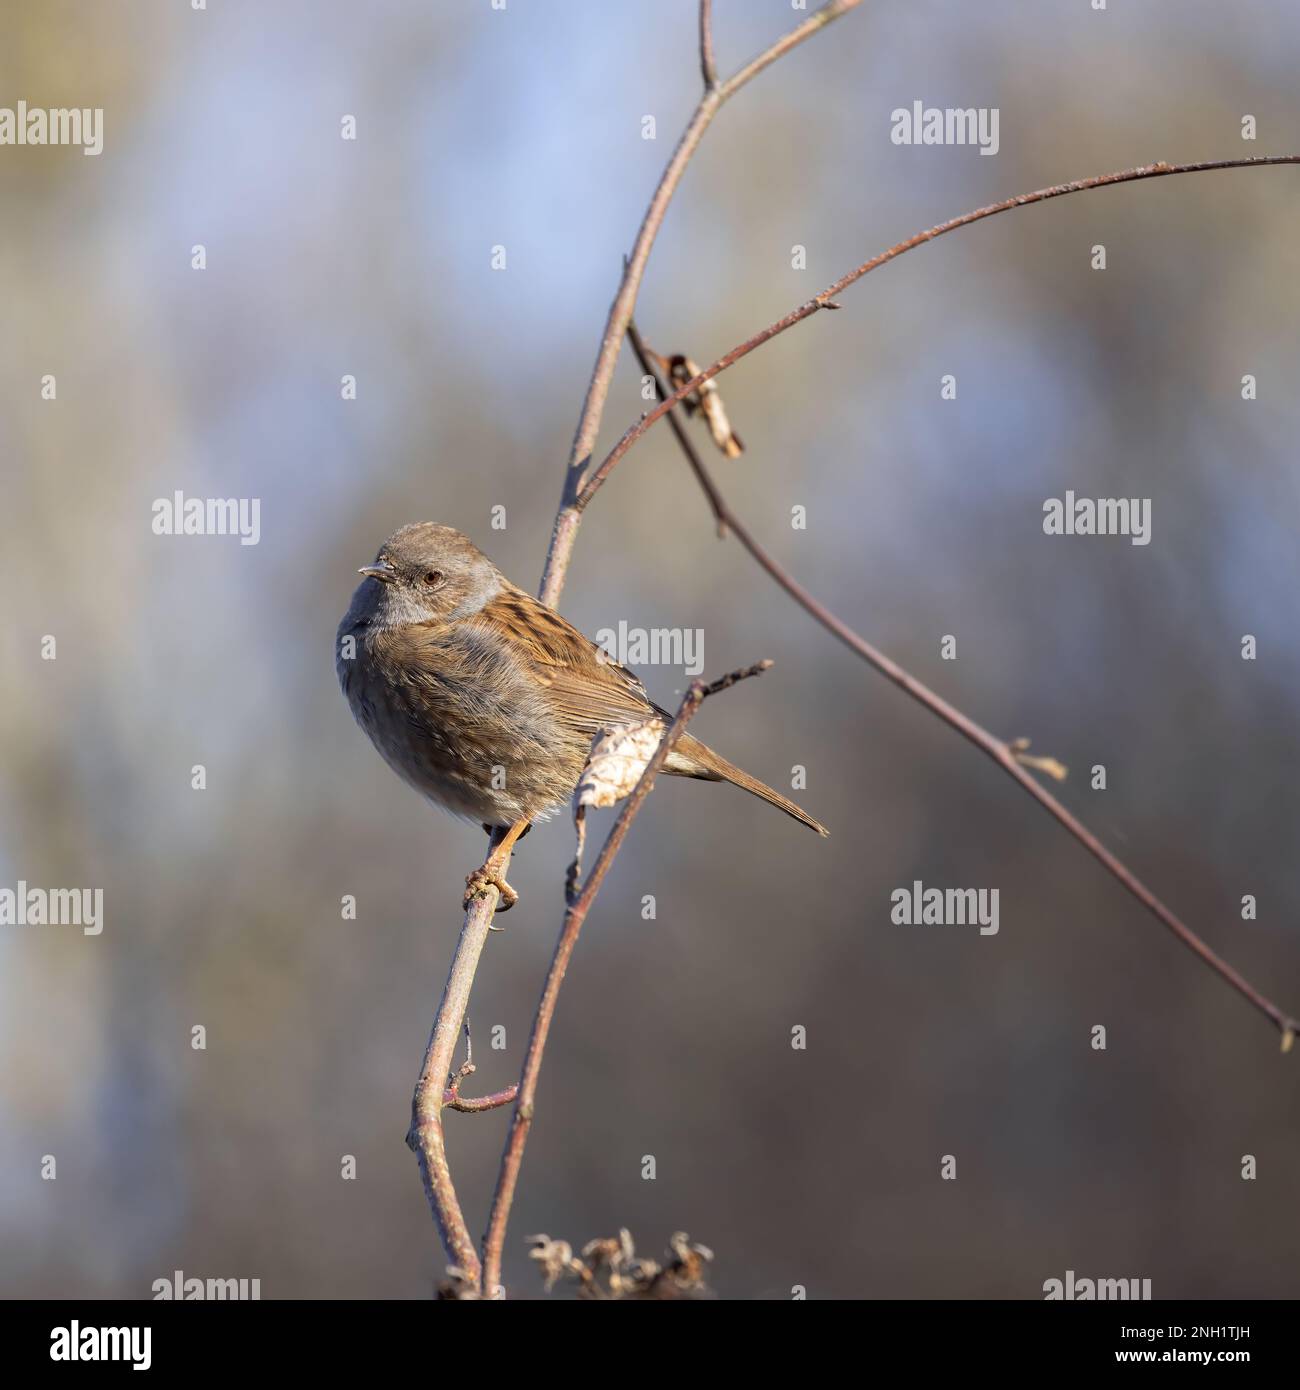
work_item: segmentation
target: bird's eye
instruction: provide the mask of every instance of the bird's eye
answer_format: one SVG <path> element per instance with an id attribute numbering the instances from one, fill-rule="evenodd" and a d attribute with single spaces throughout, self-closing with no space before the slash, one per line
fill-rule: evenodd
<path id="1" fill-rule="evenodd" d="M 431 570 L 425 573 L 423 577 L 423 582 L 430 587 L 435 587 L 441 584 L 445 578 L 441 571 Z"/>

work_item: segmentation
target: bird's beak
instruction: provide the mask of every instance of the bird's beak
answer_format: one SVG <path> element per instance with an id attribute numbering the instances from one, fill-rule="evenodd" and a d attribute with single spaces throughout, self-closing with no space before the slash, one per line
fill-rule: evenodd
<path id="1" fill-rule="evenodd" d="M 358 573 L 385 583 L 390 583 L 396 578 L 396 570 L 385 561 L 377 564 L 359 568 Z"/>

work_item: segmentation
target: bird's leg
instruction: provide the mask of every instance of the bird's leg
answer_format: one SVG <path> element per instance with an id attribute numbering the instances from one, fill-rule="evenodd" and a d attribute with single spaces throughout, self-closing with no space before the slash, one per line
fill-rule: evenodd
<path id="1" fill-rule="evenodd" d="M 530 829 L 530 821 L 521 820 L 508 827 L 493 827 L 490 831 L 490 844 L 489 853 L 483 865 L 468 876 L 465 898 L 466 905 L 487 886 L 496 886 L 500 895 L 499 912 L 508 911 L 518 900 L 518 893 L 506 882 L 505 875 L 515 843 Z"/>

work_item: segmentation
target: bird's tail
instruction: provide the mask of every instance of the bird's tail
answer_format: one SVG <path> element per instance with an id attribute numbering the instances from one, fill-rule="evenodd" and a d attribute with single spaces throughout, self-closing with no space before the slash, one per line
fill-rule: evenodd
<path id="1" fill-rule="evenodd" d="M 789 799 L 728 761 L 706 745 L 687 734 L 677 744 L 664 767 L 666 772 L 708 780 L 730 782 L 771 804 L 824 837 L 830 833 L 826 828 Z"/>

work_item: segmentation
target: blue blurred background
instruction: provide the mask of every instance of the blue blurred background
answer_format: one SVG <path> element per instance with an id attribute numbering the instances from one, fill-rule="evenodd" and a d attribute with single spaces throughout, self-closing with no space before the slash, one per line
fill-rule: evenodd
<path id="1" fill-rule="evenodd" d="M 333 675 L 332 639 L 361 565 L 400 523 L 429 518 L 465 529 L 519 585 L 536 587 L 579 408 L 623 255 L 699 89 L 693 0 L 412 3 L 51 3 L 9 6 L 0 51 L 0 105 L 103 106 L 105 151 L 0 147 L 0 504 L 6 620 L 0 626 L 0 885 L 102 886 L 106 928 L 0 927 L 0 1294 L 145 1296 L 170 1273 L 261 1278 L 263 1297 L 424 1297 L 445 1265 L 403 1135 L 416 1072 L 483 836 L 428 809 L 386 769 L 351 722 Z M 579 1243 L 626 1225 L 651 1255 L 679 1228 L 716 1249 L 713 1284 L 724 1295 L 1039 1297 L 1052 1276 L 1150 1277 L 1156 1296 L 1296 1296 L 1297 1070 L 1268 1025 L 1185 951 L 988 762 L 837 645 L 777 591 L 734 542 L 722 542 L 669 433 L 659 427 L 631 453 L 587 513 L 561 608 L 579 627 L 700 627 L 709 675 L 771 656 L 775 670 L 706 706 L 696 732 L 779 788 L 805 766 L 800 801 L 834 831 L 824 843 L 734 789 L 673 781 L 655 791 L 589 920 L 560 1004 L 514 1218 L 505 1277 L 518 1296 L 539 1292 L 523 1237 L 539 1230 Z M 858 630 L 985 724 L 1071 765 L 1061 796 L 1197 929 L 1283 1007 L 1300 1008 L 1297 685 L 1300 171 L 1199 174 L 1090 193 L 986 221 L 886 267 L 720 379 L 745 457 L 713 466 L 733 505 L 784 564 Z M 951 214 L 1048 183 L 1143 163 L 1300 152 L 1300 9 L 1284 0 L 990 3 L 871 0 L 758 78 L 721 112 L 687 174 L 653 254 L 637 318 L 653 346 L 708 362 L 878 250 Z M 524 899 L 490 941 L 473 1000 L 477 1093 L 514 1080 L 560 915 L 572 831 L 562 817 L 528 837 L 510 875 Z M 1042 503 L 1065 492 L 1152 499 L 1153 543 L 1043 536 Z M 892 926 L 889 893 L 914 881 L 1001 890 L 1001 931 Z M 261 543 L 151 533 L 151 503 L 175 492 L 261 499 Z M 890 111 L 913 103 L 1000 108 L 1001 151 L 892 145 Z M 451 1114 L 452 1162 L 473 1231 L 482 1228 L 506 1121 Z M 783 0 L 718 0 L 718 61 L 729 72 L 803 16 Z M 626 356 L 608 402 L 602 449 L 645 407 Z M 683 671 L 647 667 L 652 695 L 674 704 Z"/>

